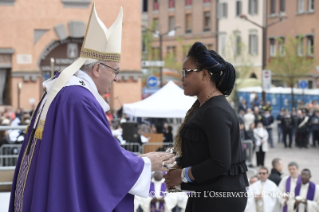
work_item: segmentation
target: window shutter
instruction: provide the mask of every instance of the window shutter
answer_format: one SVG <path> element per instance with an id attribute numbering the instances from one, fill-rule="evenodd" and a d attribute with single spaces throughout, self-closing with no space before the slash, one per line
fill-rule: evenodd
<path id="1" fill-rule="evenodd" d="M 227 17 L 227 13 L 228 11 L 227 7 L 227 3 L 223 3 L 225 4 L 225 15 L 224 13 L 225 17 L 226 19 Z"/>
<path id="2" fill-rule="evenodd" d="M 252 35 L 249 35 L 249 54 L 252 54 Z"/>
<path id="3" fill-rule="evenodd" d="M 255 41 L 255 55 L 258 55 L 258 36 L 256 33 L 255 38 L 256 38 Z"/>

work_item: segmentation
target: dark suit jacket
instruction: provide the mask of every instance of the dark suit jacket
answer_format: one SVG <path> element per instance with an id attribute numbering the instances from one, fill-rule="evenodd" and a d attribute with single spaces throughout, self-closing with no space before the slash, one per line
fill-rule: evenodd
<path id="1" fill-rule="evenodd" d="M 278 186 L 281 180 L 281 173 L 277 171 L 277 170 L 273 168 L 271 171 L 271 173 L 268 179 L 272 181 Z"/>

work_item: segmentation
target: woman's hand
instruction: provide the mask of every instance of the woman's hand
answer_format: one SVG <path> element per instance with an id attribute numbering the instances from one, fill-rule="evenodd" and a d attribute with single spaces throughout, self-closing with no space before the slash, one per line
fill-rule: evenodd
<path id="1" fill-rule="evenodd" d="M 176 185 L 180 185 L 182 183 L 181 176 L 182 169 L 173 169 L 175 170 L 170 170 L 165 176 L 164 174 L 165 182 L 168 188 L 175 187 Z"/>

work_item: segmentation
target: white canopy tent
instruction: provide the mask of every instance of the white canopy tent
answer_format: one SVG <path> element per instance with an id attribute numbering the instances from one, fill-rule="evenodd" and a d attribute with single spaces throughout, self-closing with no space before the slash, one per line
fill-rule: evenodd
<path id="1" fill-rule="evenodd" d="M 165 86 L 149 97 L 145 99 L 138 102 L 123 105 L 123 112 L 130 115 L 137 117 L 162 118 L 184 118 L 187 112 L 195 101 L 194 97 L 185 96 L 183 90 L 173 82 L 169 81 Z"/>

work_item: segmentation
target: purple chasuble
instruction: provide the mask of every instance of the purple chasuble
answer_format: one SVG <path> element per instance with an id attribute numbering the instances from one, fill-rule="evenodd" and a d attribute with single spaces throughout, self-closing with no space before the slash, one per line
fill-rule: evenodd
<path id="1" fill-rule="evenodd" d="M 9 208 L 9 212 L 21 211 L 26 212 L 48 212 L 95 211 L 111 212 L 124 211 L 134 211 L 134 196 L 127 193 L 134 185 L 142 172 L 144 164 L 143 159 L 130 152 L 124 150 L 113 136 L 103 109 L 90 91 L 80 86 L 69 86 L 62 89 L 51 104 L 48 112 L 42 136 L 42 140 L 34 138 L 30 139 L 31 143 L 29 154 L 25 154 L 35 119 L 36 115 L 33 116 L 28 132 L 23 143 L 14 175 Z"/>
<path id="2" fill-rule="evenodd" d="M 307 200 L 309 200 L 313 201 L 314 199 L 314 197 L 316 186 L 315 184 L 309 181 L 309 185 L 307 195 Z M 295 196 L 299 196 L 301 187 L 301 183 L 300 183 L 296 185 L 295 192 Z M 297 208 L 297 212 L 298 212 L 298 206 Z"/>
<path id="3" fill-rule="evenodd" d="M 151 203 L 150 208 L 152 209 L 149 211 L 154 212 L 165 212 L 165 208 L 164 203 L 159 203 L 159 207 L 157 210 L 156 205 L 156 203 Z M 165 183 L 162 183 L 161 188 L 160 196 L 165 197 L 166 187 Z M 150 192 L 154 192 L 155 195 L 155 189 L 154 182 L 151 182 L 150 188 Z"/>
<path id="4" fill-rule="evenodd" d="M 286 182 L 286 193 L 290 192 L 291 188 L 290 189 L 291 181 L 291 176 L 289 176 Z M 301 182 L 301 178 L 299 174 L 298 177 L 296 185 L 300 184 Z M 283 209 L 283 212 L 287 212 L 288 211 L 288 207 L 287 204 L 286 204 Z"/>

